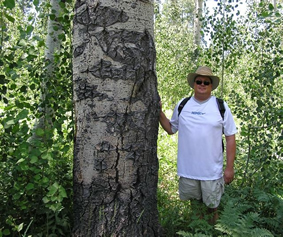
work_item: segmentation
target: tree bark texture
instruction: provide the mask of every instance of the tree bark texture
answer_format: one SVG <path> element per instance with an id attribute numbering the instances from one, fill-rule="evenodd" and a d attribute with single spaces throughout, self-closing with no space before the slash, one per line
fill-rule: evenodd
<path id="1" fill-rule="evenodd" d="M 157 203 L 158 162 L 157 155 L 157 144 L 159 105 L 159 97 L 157 91 L 157 80 L 155 72 L 155 65 L 156 55 L 153 37 L 153 2 L 145 0 L 141 1 L 122 1 L 106 0 L 102 1 L 88 0 L 77 0 L 75 7 L 73 38 L 73 74 L 76 129 L 74 151 L 74 225 L 73 236 L 159 236 L 159 229 Z"/>

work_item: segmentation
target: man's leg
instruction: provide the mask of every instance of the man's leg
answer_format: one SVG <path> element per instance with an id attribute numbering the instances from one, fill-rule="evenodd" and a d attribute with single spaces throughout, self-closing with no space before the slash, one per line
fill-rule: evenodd
<path id="1" fill-rule="evenodd" d="M 203 219 L 203 218 L 206 213 L 206 209 L 202 201 L 201 190 L 200 181 L 182 177 L 180 177 L 179 182 L 179 196 L 181 200 L 186 201 L 190 200 L 191 208 L 193 214 L 192 217 L 194 219 Z"/>
<path id="2" fill-rule="evenodd" d="M 221 178 L 217 180 L 207 181 L 201 181 L 201 185 L 203 202 L 205 203 L 208 208 L 207 213 L 208 215 L 209 213 L 209 223 L 214 225 L 218 219 L 219 217 L 218 213 L 217 208 L 220 202 L 222 196 L 224 192 L 224 182 L 223 178 Z"/>
<path id="3" fill-rule="evenodd" d="M 211 224 L 215 224 L 218 218 L 218 214 L 217 207 L 219 205 L 220 199 L 224 191 L 222 187 L 222 179 L 214 181 L 204 181 L 194 180 L 186 178 L 180 177 L 179 182 L 179 196 L 181 200 L 191 200 L 191 208 L 193 213 L 193 217 L 200 219 L 205 219 Z"/>
<path id="4" fill-rule="evenodd" d="M 215 225 L 219 217 L 219 216 L 217 208 L 208 208 L 209 221 L 208 219 L 209 224 L 214 225 Z"/>

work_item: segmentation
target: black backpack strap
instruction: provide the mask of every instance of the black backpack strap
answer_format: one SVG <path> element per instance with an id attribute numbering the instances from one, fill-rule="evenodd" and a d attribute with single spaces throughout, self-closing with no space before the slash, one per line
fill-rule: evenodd
<path id="1" fill-rule="evenodd" d="M 216 98 L 219 110 L 220 113 L 223 120 L 224 120 L 225 108 L 223 99 L 217 98 Z M 222 150 L 224 153 L 224 143 L 222 138 Z M 224 133 L 224 128 L 222 129 L 223 131 L 223 135 Z"/>
<path id="2" fill-rule="evenodd" d="M 187 102 L 191 97 L 185 97 L 187 98 L 183 99 L 178 108 L 178 116 L 179 116 L 182 110 Z"/>
<path id="3" fill-rule="evenodd" d="M 223 99 L 217 98 L 216 98 L 219 110 L 220 113 L 223 120 L 224 120 L 225 108 Z"/>

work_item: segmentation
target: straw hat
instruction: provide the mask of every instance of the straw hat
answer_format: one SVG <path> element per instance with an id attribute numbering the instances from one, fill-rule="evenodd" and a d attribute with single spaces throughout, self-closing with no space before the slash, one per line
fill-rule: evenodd
<path id="1" fill-rule="evenodd" d="M 193 87 L 194 89 L 194 82 L 196 77 L 199 76 L 208 76 L 212 81 L 212 90 L 216 89 L 217 88 L 219 84 L 219 80 L 220 80 L 218 76 L 213 75 L 212 71 L 209 67 L 205 66 L 202 66 L 198 68 L 195 73 L 192 73 L 188 74 L 187 78 L 188 82 L 192 89 Z"/>

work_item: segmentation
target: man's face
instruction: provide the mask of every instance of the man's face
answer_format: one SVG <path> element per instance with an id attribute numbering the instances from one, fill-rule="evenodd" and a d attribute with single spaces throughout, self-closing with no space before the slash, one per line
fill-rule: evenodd
<path id="1" fill-rule="evenodd" d="M 210 78 L 206 76 L 198 76 L 195 78 L 194 85 L 194 90 L 196 95 L 205 96 L 209 96 L 211 95 L 212 87 L 212 82 Z"/>

